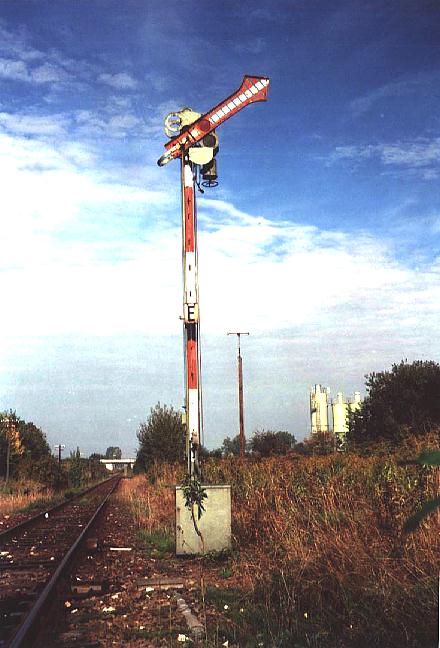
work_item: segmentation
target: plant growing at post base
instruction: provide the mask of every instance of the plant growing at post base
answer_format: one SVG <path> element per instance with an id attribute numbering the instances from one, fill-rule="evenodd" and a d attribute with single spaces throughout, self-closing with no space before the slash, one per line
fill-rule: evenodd
<path id="1" fill-rule="evenodd" d="M 203 537 L 198 527 L 197 523 L 201 518 L 202 514 L 205 510 L 203 500 L 207 498 L 206 490 L 198 480 L 191 477 L 191 475 L 187 474 L 182 482 L 182 489 L 185 502 L 185 507 L 190 510 L 194 528 L 197 534 L 201 539 L 203 544 Z M 197 508 L 197 522 L 195 516 L 194 510 L 195 505 Z"/>

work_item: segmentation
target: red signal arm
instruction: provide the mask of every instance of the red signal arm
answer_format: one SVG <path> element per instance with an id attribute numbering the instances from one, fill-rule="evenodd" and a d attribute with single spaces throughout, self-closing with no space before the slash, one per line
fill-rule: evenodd
<path id="1" fill-rule="evenodd" d="M 228 97 L 187 127 L 178 135 L 170 140 L 165 146 L 166 152 L 158 161 L 158 165 L 162 166 L 174 159 L 180 156 L 182 152 L 193 146 L 209 133 L 246 106 L 252 103 L 266 100 L 269 86 L 269 79 L 266 77 L 258 77 L 245 75 L 242 83 L 238 90 Z"/>

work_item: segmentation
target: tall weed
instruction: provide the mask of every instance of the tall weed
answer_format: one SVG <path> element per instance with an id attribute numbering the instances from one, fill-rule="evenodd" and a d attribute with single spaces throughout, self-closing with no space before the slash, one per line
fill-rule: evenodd
<path id="1" fill-rule="evenodd" d="M 435 493 L 435 469 L 412 466 L 399 467 L 395 456 L 362 457 L 352 454 L 322 457 L 292 457 L 242 461 L 233 458 L 209 462 L 204 469 L 210 483 L 231 483 L 233 496 L 233 533 L 236 545 L 240 552 L 241 568 L 253 582 L 255 599 L 266 611 L 268 628 L 273 630 L 275 617 L 282 629 L 311 646 L 321 647 L 344 646 L 430 647 L 436 645 L 436 635 L 439 539 L 434 515 L 427 519 L 417 534 L 405 535 L 401 530 L 408 516 Z"/>

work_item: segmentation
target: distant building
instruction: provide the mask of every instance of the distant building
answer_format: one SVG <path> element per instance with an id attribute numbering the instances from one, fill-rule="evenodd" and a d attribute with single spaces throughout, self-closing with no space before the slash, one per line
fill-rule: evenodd
<path id="1" fill-rule="evenodd" d="M 325 432 L 329 431 L 328 418 L 328 395 L 329 391 L 327 388 L 323 388 L 320 384 L 317 384 L 311 389 L 310 398 L 311 431 L 314 435 L 319 432 Z"/>
<path id="2" fill-rule="evenodd" d="M 335 399 L 331 403 L 332 425 L 329 422 L 329 399 L 330 389 L 322 387 L 320 384 L 316 384 L 311 390 L 310 395 L 310 405 L 311 431 L 312 435 L 321 432 L 333 431 L 340 443 L 343 444 L 348 430 L 348 412 L 359 409 L 361 402 L 360 391 L 355 391 L 353 399 L 344 399 L 342 392 L 338 392 Z"/>
<path id="3" fill-rule="evenodd" d="M 342 392 L 338 392 L 335 399 L 332 402 L 333 432 L 340 442 L 343 443 L 348 431 L 348 415 L 350 411 L 352 412 L 360 408 L 361 400 L 360 392 L 356 391 L 353 399 L 344 400 Z"/>

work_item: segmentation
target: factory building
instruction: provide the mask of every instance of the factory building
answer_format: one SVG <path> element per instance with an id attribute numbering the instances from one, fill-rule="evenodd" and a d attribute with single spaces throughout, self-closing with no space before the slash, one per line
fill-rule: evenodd
<path id="1" fill-rule="evenodd" d="M 329 431 L 328 418 L 328 397 L 329 391 L 327 388 L 323 388 L 320 384 L 317 384 L 311 389 L 310 398 L 311 431 L 314 434 L 320 432 L 325 432 Z"/>
<path id="2" fill-rule="evenodd" d="M 310 391 L 310 405 L 311 431 L 312 435 L 321 432 L 333 431 L 340 443 L 343 444 L 348 428 L 348 412 L 357 410 L 360 407 L 361 401 L 360 391 L 355 391 L 353 399 L 344 399 L 342 392 L 337 392 L 335 400 L 329 401 L 330 389 L 322 387 L 320 384 L 316 384 Z M 329 406 L 331 406 L 332 422 L 330 426 L 329 417 Z"/>
<path id="3" fill-rule="evenodd" d="M 352 412 L 359 408 L 361 401 L 360 392 L 356 391 L 353 399 L 344 400 L 342 392 L 338 392 L 335 399 L 333 400 L 331 405 L 332 409 L 333 431 L 340 441 L 343 442 L 348 431 L 348 415 L 350 411 Z"/>

